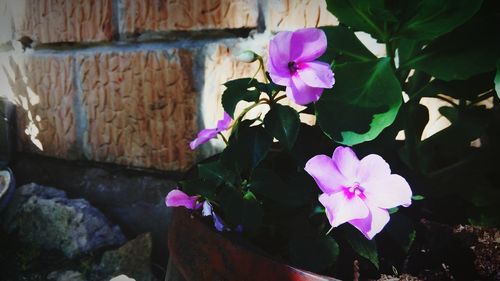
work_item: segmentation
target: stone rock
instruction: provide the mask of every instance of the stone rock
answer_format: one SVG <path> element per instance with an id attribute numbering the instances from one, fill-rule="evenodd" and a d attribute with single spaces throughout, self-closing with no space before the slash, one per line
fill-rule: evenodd
<path id="1" fill-rule="evenodd" d="M 52 272 L 47 276 L 47 280 L 52 281 L 86 281 L 86 280 L 82 273 L 75 271 L 67 270 L 69 271 L 56 271 Z"/>
<path id="2" fill-rule="evenodd" d="M 123 244 L 126 240 L 119 227 L 112 225 L 102 213 L 83 199 L 68 199 L 64 191 L 31 183 L 20 187 L 15 193 L 11 202 L 6 210 L 1 221 L 4 229 L 8 233 L 17 235 L 21 241 L 33 244 L 44 249 L 61 251 L 66 257 L 73 258 L 106 246 L 114 246 Z"/>
<path id="3" fill-rule="evenodd" d="M 152 240 L 150 232 L 139 236 L 133 240 L 130 241 L 118 249 L 105 252 L 102 257 L 100 263 L 95 266 L 91 274 L 94 279 L 104 280 L 105 277 L 110 278 L 114 276 L 125 274 L 127 277 L 142 281 L 155 280 L 151 270 L 151 262 L 150 258 L 152 249 Z"/>

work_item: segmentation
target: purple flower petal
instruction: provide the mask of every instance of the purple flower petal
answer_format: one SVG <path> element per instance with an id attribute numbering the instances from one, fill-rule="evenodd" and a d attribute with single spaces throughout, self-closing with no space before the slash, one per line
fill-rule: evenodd
<path id="1" fill-rule="evenodd" d="M 217 129 L 203 129 L 198 133 L 197 138 L 190 142 L 190 148 L 193 150 L 197 148 L 200 145 L 205 143 L 211 139 L 216 137 L 218 133 Z"/>
<path id="2" fill-rule="evenodd" d="M 293 32 L 284 31 L 279 33 L 275 36 L 271 40 L 269 44 L 269 60 L 272 65 L 277 69 L 288 69 L 288 64 L 291 60 L 290 55 L 291 49 L 295 47 L 295 46 L 292 47 L 291 43 Z"/>
<path id="3" fill-rule="evenodd" d="M 356 219 L 366 218 L 369 214 L 368 208 L 365 204 L 362 199 L 357 196 L 353 196 L 350 198 L 342 191 L 329 195 L 325 194 L 321 194 L 319 198 L 320 203 L 326 208 L 327 216 L 332 227 L 336 227 L 346 222 Z"/>
<path id="4" fill-rule="evenodd" d="M 217 230 L 221 232 L 225 230 L 226 228 L 221 219 L 214 213 L 212 213 L 213 221 L 214 221 L 214 225 Z"/>
<path id="5" fill-rule="evenodd" d="M 327 39 L 325 33 L 321 29 L 313 28 L 303 28 L 305 29 L 300 29 L 294 32 L 292 37 L 290 43 L 292 47 L 290 56 L 291 60 L 298 62 L 307 62 L 312 61 L 318 58 L 326 51 L 327 45 Z"/>
<path id="6" fill-rule="evenodd" d="M 211 205 L 208 201 L 204 201 L 202 206 L 203 206 L 202 212 L 202 216 L 211 216 L 212 214 L 212 207 Z"/>
<path id="7" fill-rule="evenodd" d="M 320 88 L 332 88 L 334 84 L 334 80 L 333 73 L 331 69 L 329 64 L 318 61 L 313 62 L 299 63 L 297 72 L 303 82 L 307 85 L 311 87 Z"/>
<path id="8" fill-rule="evenodd" d="M 352 184 L 357 181 L 357 170 L 360 162 L 353 150 L 349 147 L 344 147 L 340 146 L 335 149 L 332 158 L 338 169 L 346 178 L 351 180 Z"/>
<path id="9" fill-rule="evenodd" d="M 379 178 L 384 178 L 390 175 L 391 171 L 389 165 L 381 156 L 374 154 L 370 154 L 363 158 L 360 162 L 357 172 L 357 177 L 359 181 L 363 183 L 367 181 L 372 180 Z"/>
<path id="10" fill-rule="evenodd" d="M 226 130 L 229 128 L 230 124 L 233 120 L 230 115 L 225 112 L 224 113 L 223 119 L 222 119 L 218 121 L 216 130 L 219 132 Z"/>
<path id="11" fill-rule="evenodd" d="M 321 96 L 323 89 L 321 88 L 314 88 L 306 85 L 297 74 L 292 77 L 292 82 L 289 87 L 286 88 L 286 94 L 291 100 L 300 105 L 306 105 L 312 102 L 316 102 Z"/>
<path id="12" fill-rule="evenodd" d="M 390 218 L 388 211 L 384 209 L 380 208 L 368 203 L 367 205 L 370 212 L 369 216 L 363 219 L 355 219 L 348 222 L 354 226 L 363 233 L 366 238 L 370 240 L 383 229 L 384 226 L 389 222 Z"/>
<path id="13" fill-rule="evenodd" d="M 387 209 L 402 205 L 406 207 L 411 205 L 412 192 L 410 186 L 404 178 L 395 174 L 394 174 L 381 178 L 376 178 L 362 183 L 364 190 L 364 194 L 369 201 L 374 205 L 378 207 Z"/>
<path id="14" fill-rule="evenodd" d="M 167 195 L 165 199 L 166 206 L 169 207 L 177 207 L 182 206 L 189 209 L 194 209 L 198 208 L 196 203 L 198 199 L 198 196 L 190 196 L 181 191 L 177 189 L 175 189 L 170 191 Z"/>
<path id="15" fill-rule="evenodd" d="M 317 184 L 324 193 L 329 194 L 341 191 L 346 185 L 347 181 L 344 176 L 340 173 L 330 157 L 325 155 L 317 155 L 310 159 L 306 164 L 304 169 L 308 173 L 313 177 Z"/>

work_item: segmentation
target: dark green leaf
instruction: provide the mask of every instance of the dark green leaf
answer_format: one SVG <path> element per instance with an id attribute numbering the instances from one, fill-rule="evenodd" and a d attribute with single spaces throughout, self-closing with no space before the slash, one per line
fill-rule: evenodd
<path id="1" fill-rule="evenodd" d="M 267 114 L 264 119 L 264 125 L 269 134 L 279 140 L 286 148 L 290 149 L 294 144 L 299 132 L 300 125 L 300 121 L 299 116 L 296 110 L 288 106 L 284 106 L 279 104 L 274 104 L 271 109 Z"/>
<path id="2" fill-rule="evenodd" d="M 327 9 L 338 18 L 340 22 L 357 30 L 368 32 L 375 38 L 381 41 L 387 40 L 388 34 L 384 27 L 384 21 L 388 19 L 392 20 L 390 12 L 384 9 L 384 1 L 380 0 L 359 0 L 355 1 L 349 0 L 327 0 Z"/>
<path id="3" fill-rule="evenodd" d="M 379 266 L 379 262 L 377 248 L 376 244 L 374 240 L 369 240 L 362 235 L 358 230 L 351 226 L 346 226 L 342 228 L 344 237 L 356 253 L 370 261 L 378 270 Z"/>
<path id="4" fill-rule="evenodd" d="M 433 0 L 420 0 L 417 5 L 406 5 L 411 8 L 404 11 L 409 18 L 404 20 L 396 35 L 402 37 L 420 40 L 426 40 L 433 39 L 451 31 L 464 23 L 468 20 L 478 11 L 482 4 L 481 0 L 474 1 L 466 0 L 443 0 L 439 1 Z"/>
<path id="5" fill-rule="evenodd" d="M 272 170 L 266 169 L 256 169 L 252 175 L 249 184 L 249 189 L 256 193 L 287 206 L 300 206 L 308 203 L 310 198 L 308 190 L 309 186 L 301 181 L 296 179 L 300 184 L 295 185 L 287 183 Z"/>
<path id="6" fill-rule="evenodd" d="M 439 79 L 447 81 L 454 80 L 463 80 L 475 75 L 493 70 L 500 51 L 498 36 L 494 35 L 498 33 L 498 15 L 487 15 L 479 14 L 462 26 L 447 34 L 434 40 L 423 49 L 418 55 L 407 63 L 415 69 L 424 71 Z"/>
<path id="7" fill-rule="evenodd" d="M 215 185 L 219 185 L 226 182 L 230 184 L 235 184 L 238 177 L 236 173 L 232 171 L 225 167 L 222 163 L 216 161 L 210 163 L 202 164 L 198 164 L 198 172 L 200 177 L 207 180 L 212 181 Z"/>
<path id="8" fill-rule="evenodd" d="M 412 198 L 412 200 L 417 201 L 424 200 L 425 198 L 424 196 L 420 195 L 413 195 Z"/>
<path id="9" fill-rule="evenodd" d="M 392 124 L 402 103 L 402 91 L 392 69 L 388 57 L 374 61 L 358 63 L 346 63 L 335 68 L 336 83 L 332 89 L 325 92 L 316 104 L 316 113 L 319 124 L 323 131 L 331 138 L 337 142 L 348 145 L 353 145 L 372 140 L 378 136 L 385 128 Z"/>
<path id="10" fill-rule="evenodd" d="M 292 263 L 307 270 L 319 272 L 323 271 L 333 266 L 337 259 L 339 252 L 339 248 L 337 243 L 331 236 L 322 236 L 318 237 L 310 236 L 294 236 L 289 243 L 289 253 Z"/>
<path id="11" fill-rule="evenodd" d="M 263 87 L 257 80 L 249 78 L 243 78 L 234 80 L 225 83 L 226 89 L 222 96 L 222 104 L 225 111 L 227 113 L 234 119 L 234 111 L 238 102 L 243 100 L 248 102 L 257 101 L 259 98 L 261 93 L 258 89 Z"/>
<path id="12" fill-rule="evenodd" d="M 203 179 L 191 179 L 193 180 L 189 180 L 183 181 L 179 183 L 183 191 L 187 194 L 192 196 L 196 195 L 200 195 L 207 198 L 213 198 L 214 195 L 216 190 L 216 186 L 213 182 Z"/>
<path id="13" fill-rule="evenodd" d="M 398 212 L 399 208 L 397 207 L 392 208 L 388 209 L 389 214 L 393 214 L 397 212 Z"/>
<path id="14" fill-rule="evenodd" d="M 255 168 L 266 156 L 272 144 L 273 138 L 262 126 L 258 126 L 248 127 L 249 123 L 245 123 L 237 128 L 236 135 L 232 136 L 227 147 L 221 155 L 221 162 L 227 167 L 231 169 L 235 169 L 240 172 Z"/>
<path id="15" fill-rule="evenodd" d="M 337 64 L 350 61 L 358 61 L 358 62 L 375 60 L 378 58 L 370 52 L 359 40 L 356 36 L 353 31 L 343 26 L 328 26 L 320 28 L 325 32 L 328 41 L 327 50 L 323 56 L 318 59 L 330 63 L 333 61 Z"/>
<path id="16" fill-rule="evenodd" d="M 242 225 L 244 230 L 252 232 L 258 229 L 262 221 L 262 207 L 253 194 L 248 193 L 244 196 L 241 192 L 231 188 L 224 188 L 218 195 L 218 199 L 226 220 L 233 227 L 240 225 Z"/>

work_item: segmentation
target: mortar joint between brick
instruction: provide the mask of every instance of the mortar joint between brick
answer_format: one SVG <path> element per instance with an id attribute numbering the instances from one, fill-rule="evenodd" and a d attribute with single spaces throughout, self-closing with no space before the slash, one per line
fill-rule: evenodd
<path id="1" fill-rule="evenodd" d="M 83 88 L 80 77 L 81 70 L 81 66 L 78 62 L 77 57 L 72 57 L 73 84 L 75 96 L 74 95 L 73 105 L 75 117 L 76 143 L 78 150 L 84 158 L 89 159 L 91 158 L 89 154 L 90 150 L 86 144 L 86 135 L 88 131 L 88 118 L 87 113 L 83 105 Z"/>

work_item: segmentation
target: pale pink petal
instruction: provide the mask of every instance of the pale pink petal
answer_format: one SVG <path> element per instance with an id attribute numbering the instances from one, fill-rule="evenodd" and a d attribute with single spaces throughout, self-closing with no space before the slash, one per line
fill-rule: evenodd
<path id="1" fill-rule="evenodd" d="M 291 100 L 297 104 L 302 105 L 306 105 L 312 102 L 316 102 L 321 96 L 323 89 L 321 88 L 315 88 L 308 86 L 302 81 L 298 75 L 294 75 L 292 78 L 292 82 L 289 87 L 286 88 L 286 94 Z"/>
<path id="2" fill-rule="evenodd" d="M 348 179 L 352 180 L 352 184 L 357 181 L 358 181 L 357 176 L 357 172 L 360 162 L 353 150 L 349 147 L 344 147 L 340 146 L 335 149 L 332 158 L 339 171 Z"/>
<path id="3" fill-rule="evenodd" d="M 341 191 L 345 185 L 347 181 L 341 173 L 337 169 L 332 160 L 329 156 L 323 155 L 317 155 L 310 159 L 306 164 L 304 170 L 312 176 L 319 187 L 324 193 L 330 194 Z"/>
<path id="4" fill-rule="evenodd" d="M 166 206 L 169 207 L 177 207 L 181 206 L 185 207 L 189 209 L 194 209 L 198 208 L 196 203 L 198 198 L 198 196 L 190 196 L 181 191 L 177 189 L 174 189 L 168 193 L 165 199 Z"/>
<path id="5" fill-rule="evenodd" d="M 391 174 L 391 171 L 389 165 L 381 156 L 374 154 L 370 154 L 363 158 L 360 162 L 357 172 L 357 177 L 360 182 L 364 182 L 372 180 L 379 178 L 383 178 Z"/>
<path id="6" fill-rule="evenodd" d="M 336 227 L 344 223 L 355 219 L 359 219 L 367 217 L 369 213 L 368 209 L 362 199 L 357 196 L 348 196 L 345 192 L 341 191 L 330 195 L 326 194 L 322 194 L 318 197 L 320 202 L 325 208 L 327 213 L 327 217 L 332 227 Z"/>
<path id="7" fill-rule="evenodd" d="M 375 206 L 387 209 L 402 205 L 406 207 L 411 205 L 412 192 L 410 186 L 404 178 L 396 174 L 392 174 L 384 177 L 377 177 L 375 179 L 360 183 L 364 189 L 363 193 L 368 200 Z"/>
<path id="8" fill-rule="evenodd" d="M 332 88 L 334 84 L 334 75 L 331 69 L 329 64 L 318 61 L 313 62 L 309 62 L 299 63 L 297 72 L 302 80 L 305 84 L 311 87 L 322 88 Z"/>
<path id="9" fill-rule="evenodd" d="M 203 130 L 202 130 L 198 133 L 197 138 L 190 142 L 190 148 L 193 150 L 203 143 L 205 143 L 211 139 L 216 137 L 218 133 L 217 129 L 205 129 Z"/>
<path id="10" fill-rule="evenodd" d="M 291 41 L 291 60 L 298 62 L 306 62 L 315 60 L 321 56 L 326 50 L 327 46 L 327 39 L 325 33 L 321 29 L 313 28 L 303 28 L 305 29 L 300 29 L 294 32 Z"/>
<path id="11" fill-rule="evenodd" d="M 233 120 L 230 115 L 225 112 L 224 113 L 223 119 L 219 120 L 217 124 L 217 130 L 218 132 L 226 130 L 230 125 Z"/>
<path id="12" fill-rule="evenodd" d="M 365 202 L 367 205 L 369 210 L 369 214 L 366 218 L 362 219 L 355 219 L 348 222 L 354 226 L 363 233 L 366 238 L 370 240 L 383 229 L 384 226 L 389 222 L 390 218 L 388 211 L 384 209 L 375 206 L 366 201 Z"/>

